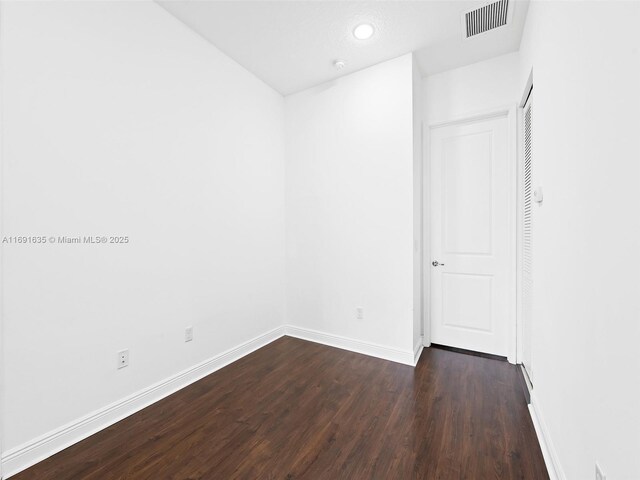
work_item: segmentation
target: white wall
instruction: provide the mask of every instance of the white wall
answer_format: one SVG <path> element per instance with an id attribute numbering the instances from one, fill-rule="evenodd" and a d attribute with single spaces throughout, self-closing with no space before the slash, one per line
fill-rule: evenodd
<path id="1" fill-rule="evenodd" d="M 544 186 L 545 204 L 534 210 L 534 272 L 535 278 L 533 344 L 534 370 L 534 402 L 544 424 L 561 479 L 594 479 L 594 464 L 598 461 L 610 480 L 629 480 L 640 478 L 640 416 L 637 411 L 640 383 L 636 380 L 640 362 L 636 352 L 640 337 L 640 208 L 635 194 L 640 177 L 640 145 L 637 141 L 640 125 L 636 112 L 640 107 L 640 37 L 635 26 L 640 19 L 640 4 L 628 2 L 532 2 L 520 52 L 431 76 L 424 80 L 424 115 L 427 123 L 435 123 L 500 106 L 521 102 L 529 72 L 534 69 L 534 184 Z"/>
<path id="2" fill-rule="evenodd" d="M 412 58 L 409 54 L 286 98 L 286 126 L 287 320 L 290 324 L 407 353 L 413 357 L 413 203 Z M 364 320 L 356 319 L 356 309 L 359 305 L 364 308 Z"/>
<path id="3" fill-rule="evenodd" d="M 3 427 L 5 452 L 284 323 L 284 181 L 283 98 L 152 2 L 2 2 L 3 187 L 4 201 L 3 235 L 128 235 L 128 245 L 4 245 L 4 347 L 5 397 Z M 116 351 L 130 348 L 130 367 L 116 371 Z M 184 343 L 184 328 L 193 324 L 195 341 Z"/>
<path id="4" fill-rule="evenodd" d="M 285 157 L 282 98 L 152 3 L 6 3 L 2 4 L 3 198 L 3 235 L 129 235 L 130 244 L 117 246 L 45 245 L 4 246 L 4 355 L 5 391 L 4 450 L 12 448 L 284 323 L 285 267 L 287 323 L 412 354 L 417 331 L 415 318 L 415 121 L 412 57 L 407 55 L 287 98 Z M 561 474 L 568 479 L 592 478 L 596 459 L 611 480 L 640 478 L 640 416 L 637 412 L 640 328 L 640 208 L 635 194 L 640 177 L 639 38 L 640 3 L 534 2 L 530 9 L 521 52 L 435 75 L 424 81 L 425 120 L 433 123 L 519 101 L 532 64 L 535 68 L 534 145 L 535 181 L 545 187 L 545 204 L 535 211 L 534 306 L 535 402 L 547 429 Z M 131 366 L 117 372 L 114 353 L 121 348 L 131 348 Z M 185 326 L 195 326 L 195 342 L 183 343 Z M 364 306 L 364 320 L 355 319 L 357 306 Z"/>
<path id="5" fill-rule="evenodd" d="M 534 382 L 534 402 L 545 423 L 561 470 L 567 479 L 594 479 L 594 464 L 598 460 L 609 480 L 640 479 L 640 415 L 638 408 L 640 393 L 638 345 L 640 341 L 640 208 L 637 195 L 640 178 L 640 118 L 640 32 L 640 2 L 606 2 L 535 2 L 531 5 L 521 49 L 522 62 L 518 85 L 521 93 L 532 66 L 534 74 L 533 135 L 534 184 L 543 186 L 545 199 L 542 207 L 534 209 L 534 323 L 533 328 Z"/>
<path id="6" fill-rule="evenodd" d="M 520 100 L 519 81 L 520 66 L 518 53 L 512 53 L 427 77 L 423 81 L 423 95 L 425 124 L 432 124 L 448 121 L 468 115 L 507 106 L 513 106 Z"/>

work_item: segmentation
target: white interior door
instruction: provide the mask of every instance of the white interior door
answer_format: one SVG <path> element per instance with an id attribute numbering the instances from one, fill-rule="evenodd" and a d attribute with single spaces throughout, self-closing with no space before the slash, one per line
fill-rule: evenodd
<path id="1" fill-rule="evenodd" d="M 511 266 L 509 221 L 510 181 L 508 177 L 508 121 L 506 115 L 433 128 L 431 134 L 431 269 L 431 342 L 466 349 L 503 356 L 508 354 L 509 311 L 511 290 L 509 286 Z"/>

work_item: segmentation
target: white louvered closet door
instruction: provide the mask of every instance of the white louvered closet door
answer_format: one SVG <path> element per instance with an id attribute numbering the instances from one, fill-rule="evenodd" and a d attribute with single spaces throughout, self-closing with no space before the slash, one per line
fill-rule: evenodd
<path id="1" fill-rule="evenodd" d="M 522 293 L 523 341 L 523 363 L 529 379 L 533 382 L 533 368 L 532 347 L 532 299 L 533 283 L 532 271 L 533 227 L 532 208 L 533 204 L 532 167 L 532 102 L 533 92 L 531 92 L 524 107 L 524 131 L 523 180 L 522 245 Z"/>

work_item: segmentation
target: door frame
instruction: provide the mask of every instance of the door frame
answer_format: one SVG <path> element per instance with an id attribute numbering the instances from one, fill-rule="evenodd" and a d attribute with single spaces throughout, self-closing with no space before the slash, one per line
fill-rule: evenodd
<path id="1" fill-rule="evenodd" d="M 4 323 L 5 319 L 4 288 L 4 248 L 0 247 L 0 469 L 0 480 L 4 478 L 3 460 L 5 428 L 5 416 L 4 412 L 5 400 L 4 347 L 5 340 L 4 333 L 5 335 Z M 4 117 L 2 113 L 2 107 L 4 107 L 4 99 L 0 91 L 0 192 L 4 192 L 5 147 L 4 142 Z M 4 6 L 0 1 L 0 41 L 4 42 Z M 5 206 L 4 195 L 0 193 L 0 213 L 4 213 Z M 0 214 L 0 235 L 4 235 L 4 215 Z M 4 71 L 2 63 L 0 61 L 0 81 L 4 81 Z"/>
<path id="2" fill-rule="evenodd" d="M 531 69 L 528 76 L 521 98 L 517 105 L 517 131 L 516 135 L 517 141 L 517 187 L 518 187 L 516 204 L 517 210 L 516 214 L 517 222 L 517 294 L 517 363 L 524 364 L 524 315 L 522 290 L 523 274 L 523 262 L 524 250 L 523 246 L 524 236 L 523 221 L 524 223 L 524 166 L 524 108 L 529 97 L 529 94 L 533 86 L 533 69 Z M 527 371 L 527 375 L 531 374 Z"/>
<path id="3" fill-rule="evenodd" d="M 517 104 L 511 104 L 452 117 L 446 120 L 423 124 L 423 139 L 424 137 L 422 186 L 423 196 L 423 295 L 423 332 L 423 343 L 425 347 L 431 346 L 431 279 L 432 275 L 431 260 L 431 196 L 430 179 L 431 165 L 430 150 L 432 141 L 431 136 L 432 130 L 441 127 L 484 120 L 503 116 L 507 119 L 508 151 L 509 160 L 508 164 L 509 192 L 508 211 L 509 251 L 508 256 L 511 260 L 509 271 L 509 305 L 510 319 L 508 327 L 507 359 L 511 364 L 521 363 L 520 326 L 521 321 L 518 309 L 518 272 L 520 263 L 517 256 L 519 251 L 518 228 L 518 203 L 520 168 L 521 159 L 518 153 L 519 138 L 518 137 Z"/>

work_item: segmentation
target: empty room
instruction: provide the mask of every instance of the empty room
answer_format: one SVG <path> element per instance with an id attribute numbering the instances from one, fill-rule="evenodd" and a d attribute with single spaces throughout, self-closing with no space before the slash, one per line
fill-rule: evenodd
<path id="1" fill-rule="evenodd" d="M 351 1 L 347 0 L 0 0 L 0 480 L 640 480 L 640 1 L 486 0 Z"/>

